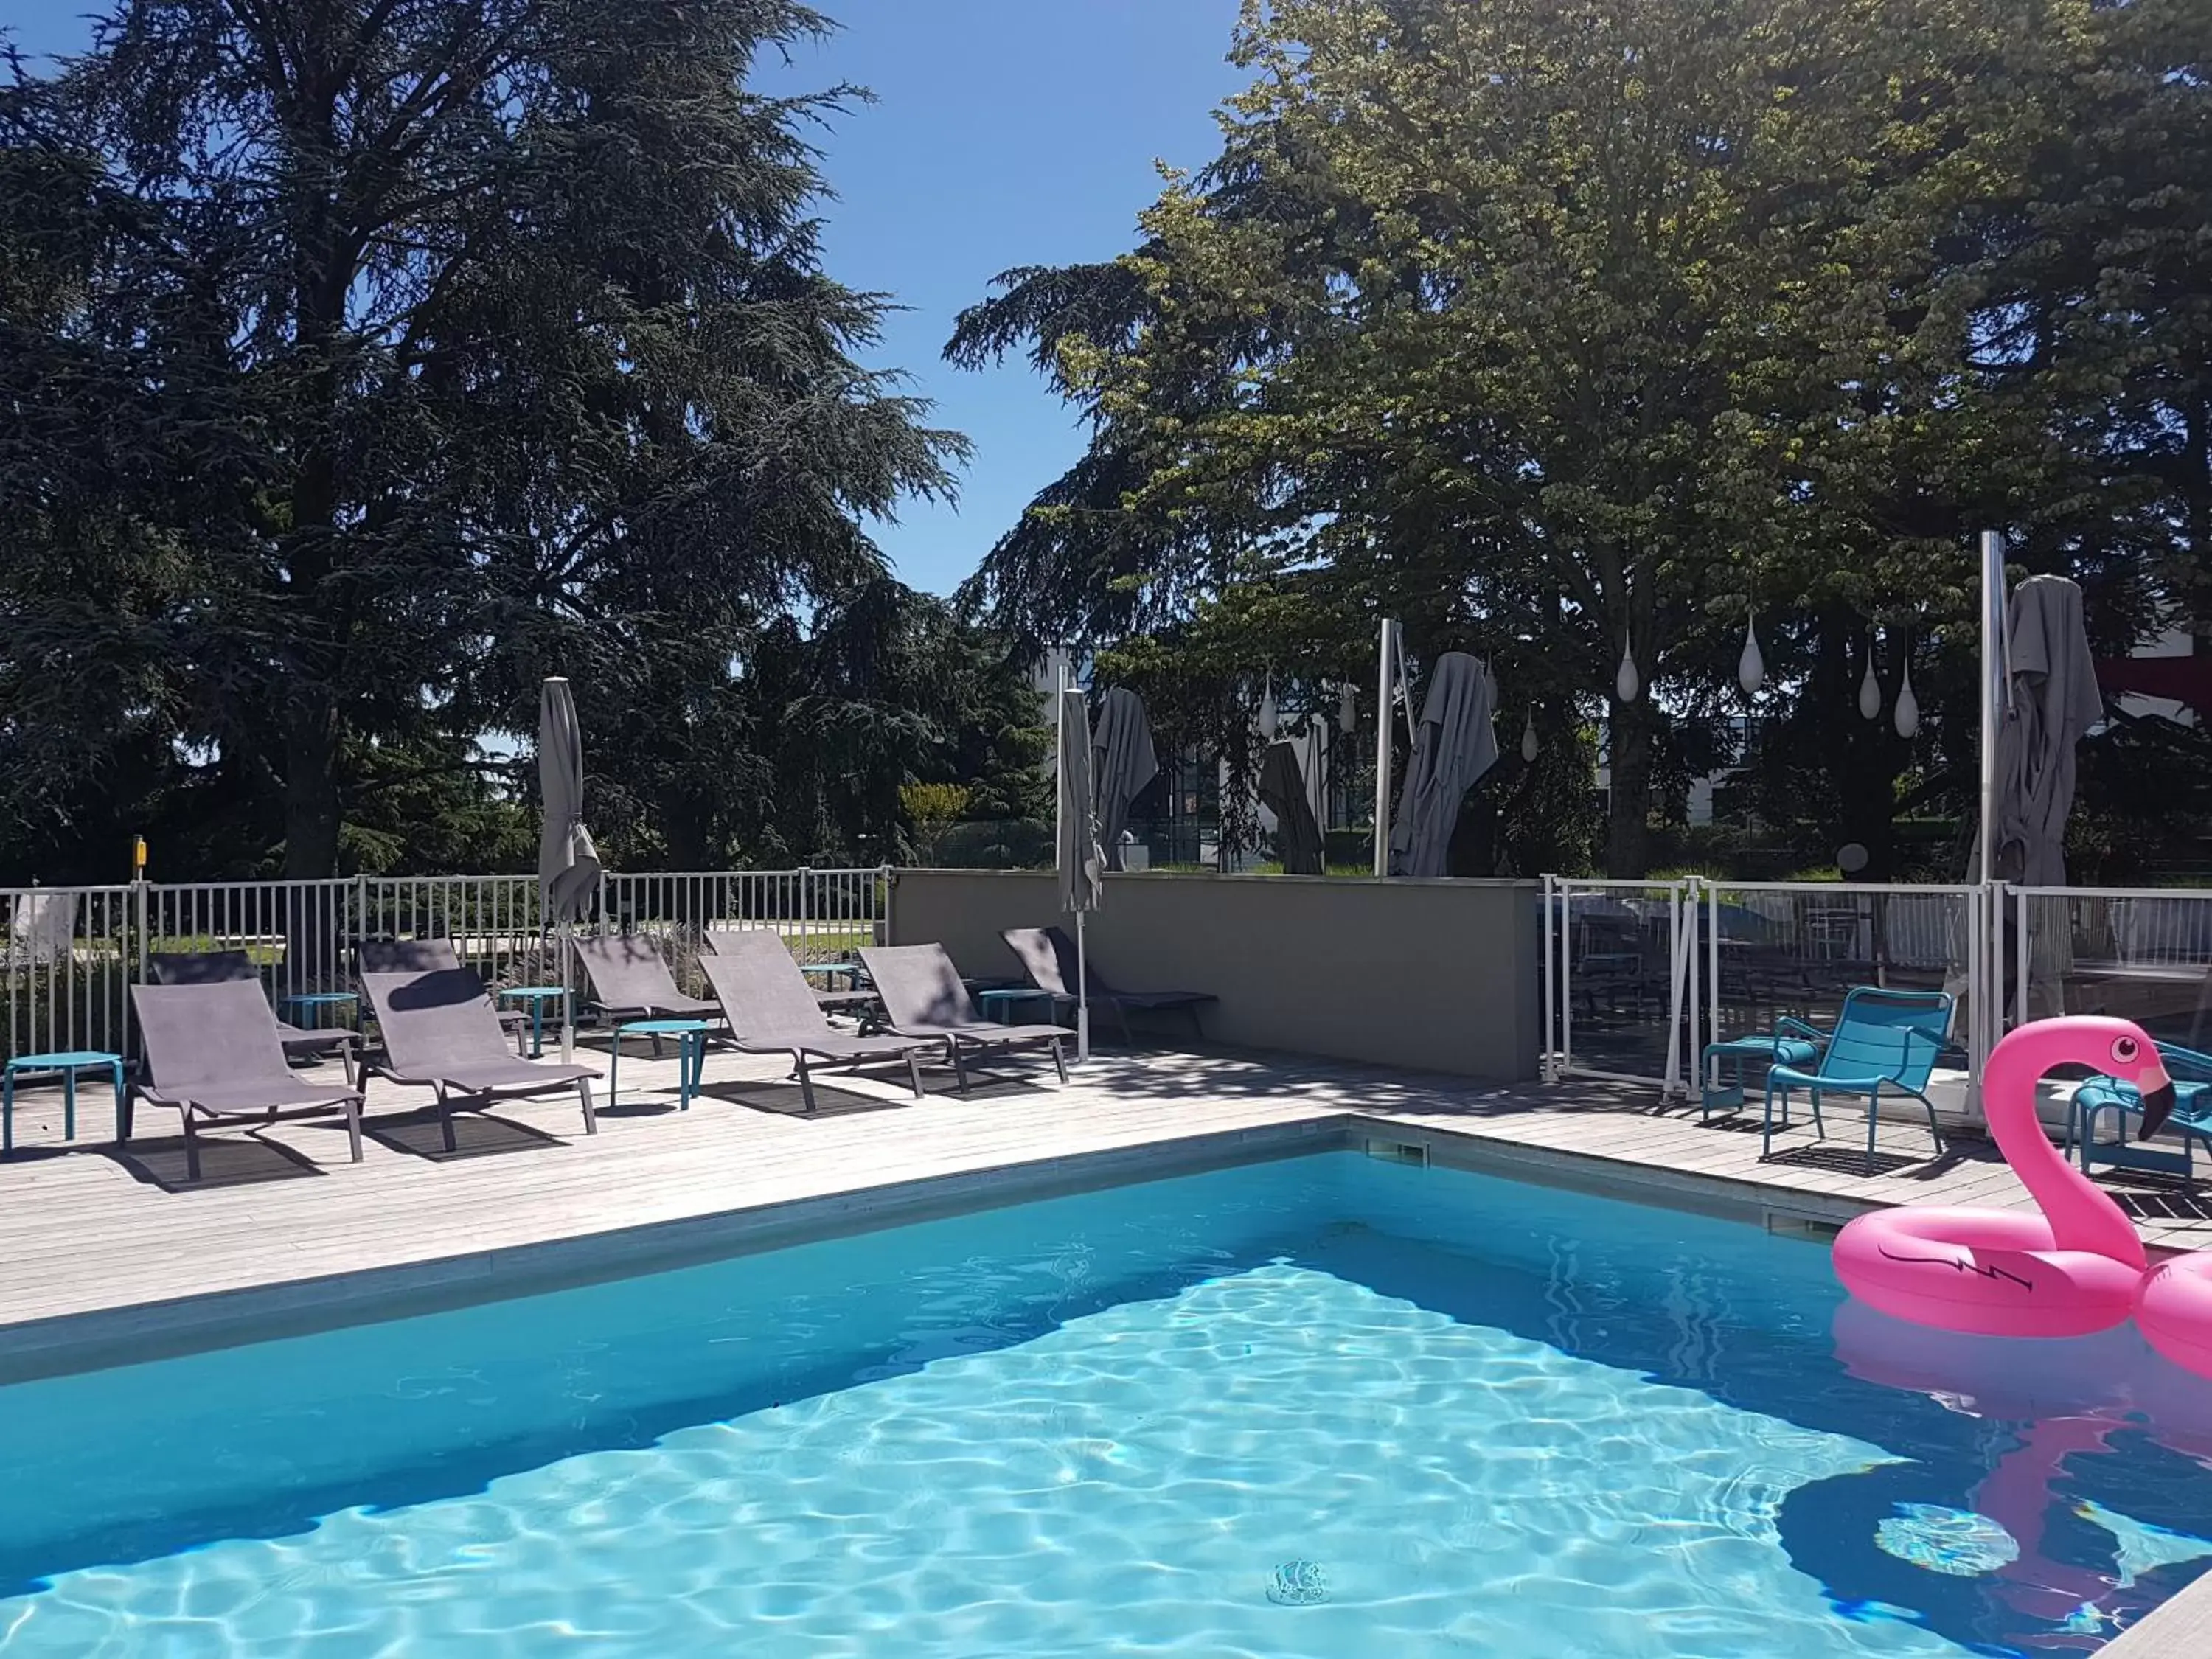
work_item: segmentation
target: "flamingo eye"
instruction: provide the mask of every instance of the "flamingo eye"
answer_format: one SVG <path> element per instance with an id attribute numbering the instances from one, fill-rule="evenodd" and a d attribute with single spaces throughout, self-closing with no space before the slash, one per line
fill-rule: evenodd
<path id="1" fill-rule="evenodd" d="M 2136 1039 L 2130 1036 L 2121 1036 L 2115 1041 L 2112 1047 L 2112 1053 L 2113 1059 L 2124 1064 L 2133 1062 L 2139 1054 L 2139 1045 Z"/>

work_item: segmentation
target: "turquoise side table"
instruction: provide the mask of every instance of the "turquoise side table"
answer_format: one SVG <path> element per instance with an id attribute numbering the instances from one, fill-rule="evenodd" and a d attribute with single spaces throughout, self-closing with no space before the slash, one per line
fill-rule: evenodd
<path id="1" fill-rule="evenodd" d="M 12 1151 L 12 1116 L 15 1087 L 18 1076 L 59 1073 L 64 1082 L 64 1124 L 66 1139 L 76 1139 L 76 1075 L 78 1071 L 106 1067 L 111 1072 L 119 1139 L 129 1139 L 129 1109 L 125 1092 L 122 1056 L 100 1051 L 64 1051 L 18 1055 L 6 1061 L 3 1080 L 0 1080 L 0 1156 Z"/>
<path id="2" fill-rule="evenodd" d="M 530 1002 L 532 1041 L 530 1058 L 540 1058 L 544 1053 L 542 1042 L 544 1011 L 547 1001 L 557 1002 L 568 994 L 567 988 L 556 986 L 507 987 L 497 994 L 502 1001 L 511 999 L 526 999 Z"/>
<path id="3" fill-rule="evenodd" d="M 1811 1041 L 1767 1036 L 1746 1036 L 1706 1045 L 1702 1053 L 1699 1066 L 1701 1122 L 1707 1121 L 1714 1110 L 1734 1111 L 1741 1108 L 1745 1097 L 1744 1070 L 1748 1063 L 1765 1068 L 1778 1065 L 1801 1067 L 1814 1063 L 1819 1050 Z"/>
<path id="4" fill-rule="evenodd" d="M 618 1071 L 623 1036 L 633 1033 L 655 1036 L 673 1036 L 678 1041 L 679 1111 L 687 1111 L 702 1079 L 707 1022 L 695 1019 L 665 1018 L 627 1021 L 614 1025 L 608 1081 L 608 1108 L 612 1109 L 618 1102 Z"/>

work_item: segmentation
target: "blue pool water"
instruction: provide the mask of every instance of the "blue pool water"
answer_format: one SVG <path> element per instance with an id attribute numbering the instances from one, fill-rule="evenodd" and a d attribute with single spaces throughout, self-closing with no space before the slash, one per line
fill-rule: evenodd
<path id="1" fill-rule="evenodd" d="M 2166 1369 L 2130 1337 L 2040 1347 L 1950 1349 L 1846 1316 L 1821 1248 L 1736 1224 L 1468 1174 L 1330 1153 L 1082 1194 L 605 1284 L 0 1389 L 0 1656 L 708 1655 L 1029 1656 L 1144 1650 L 1214 1656 L 1526 1655 L 1656 1659 L 2087 1651 L 2212 1566 L 2212 1390 Z"/>

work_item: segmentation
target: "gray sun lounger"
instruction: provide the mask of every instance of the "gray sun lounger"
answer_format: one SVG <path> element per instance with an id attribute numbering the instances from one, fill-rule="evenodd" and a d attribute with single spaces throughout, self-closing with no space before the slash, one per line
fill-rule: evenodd
<path id="1" fill-rule="evenodd" d="M 149 952 L 146 959 L 151 982 L 159 985 L 187 985 L 232 982 L 261 983 L 260 972 L 245 950 L 218 950 L 196 952 Z M 278 1037 L 287 1054 L 301 1053 L 314 1055 L 336 1052 L 350 1085 L 356 1082 L 358 1033 L 342 1027 L 308 1029 L 278 1019 Z"/>
<path id="2" fill-rule="evenodd" d="M 423 971 L 378 971 L 364 967 L 359 979 L 377 1017 L 385 1048 L 372 1067 L 399 1085 L 431 1087 L 435 1092 L 447 1152 L 457 1149 L 451 1114 L 454 1104 L 479 1109 L 499 1098 L 538 1095 L 574 1085 L 579 1094 L 586 1134 L 597 1133 L 589 1080 L 600 1074 L 592 1067 L 520 1058 L 507 1052 L 504 1032 L 481 979 L 471 970 L 457 965 Z"/>
<path id="3" fill-rule="evenodd" d="M 356 947 L 356 967 L 359 972 L 399 973 L 423 973 L 460 968 L 459 955 L 449 939 L 440 938 L 405 939 L 371 939 L 361 941 Z M 530 1012 L 519 1009 L 500 1008 L 494 1005 L 501 1029 L 514 1039 L 517 1057 L 522 1057 L 532 1022 Z"/>
<path id="4" fill-rule="evenodd" d="M 726 934 L 715 951 L 702 953 L 701 964 L 717 995 L 734 1046 L 746 1053 L 788 1053 L 794 1062 L 806 1112 L 817 1109 L 810 1075 L 811 1060 L 855 1066 L 904 1060 L 915 1097 L 924 1095 L 919 1067 L 919 1054 L 937 1046 L 936 1041 L 854 1036 L 832 1028 L 788 951 L 776 933 L 763 932 Z"/>
<path id="5" fill-rule="evenodd" d="M 280 1117 L 342 1113 L 346 1120 L 353 1162 L 362 1160 L 360 1091 L 316 1084 L 297 1075 L 288 1063 L 275 1017 L 258 982 L 232 980 L 195 983 L 131 986 L 131 993 L 144 1054 L 144 1068 L 135 1092 L 150 1103 L 180 1111 L 189 1178 L 197 1181 L 201 1174 L 196 1123 L 273 1122 Z M 132 1131 L 126 1108 L 118 1139 L 127 1145 Z"/>
<path id="6" fill-rule="evenodd" d="M 675 1019 L 696 1019 L 715 1023 L 722 1019 L 722 1006 L 716 1001 L 690 997 L 681 993 L 659 948 L 648 939 L 631 935 L 605 934 L 574 939 L 573 945 L 586 970 L 594 994 L 588 1005 L 610 1021 Z M 660 1053 L 660 1037 L 653 1036 L 654 1054 Z"/>
<path id="7" fill-rule="evenodd" d="M 1001 935 L 1037 988 L 1052 995 L 1057 1003 L 1074 1003 L 1078 1000 L 1079 966 L 1073 941 L 1059 927 L 1003 930 Z M 1115 1014 L 1125 1042 L 1131 1039 L 1127 1012 L 1180 1011 L 1189 1017 L 1194 1036 L 1204 1037 L 1198 1009 L 1219 999 L 1212 994 L 1183 991 L 1128 992 L 1109 986 L 1094 964 L 1089 964 L 1082 982 L 1091 1005 L 1110 1006 Z"/>
<path id="8" fill-rule="evenodd" d="M 819 988 L 809 984 L 808 989 L 817 1006 L 827 1011 L 854 1012 L 861 1015 L 864 1032 L 866 1028 L 866 1012 L 877 1006 L 878 1000 L 873 990 L 858 988 L 839 991 Z M 780 940 L 780 937 L 769 929 L 708 929 L 701 934 L 702 954 L 718 951 L 723 939 L 741 939 L 760 933 Z"/>
<path id="9" fill-rule="evenodd" d="M 884 1007 L 889 1031 L 896 1036 L 943 1041 L 956 1070 L 961 1092 L 966 1093 L 965 1054 L 1048 1046 L 1060 1082 L 1067 1081 L 1062 1041 L 1068 1034 L 1058 1025 L 1002 1025 L 982 1020 L 951 958 L 939 944 L 864 947 L 859 952 Z"/>

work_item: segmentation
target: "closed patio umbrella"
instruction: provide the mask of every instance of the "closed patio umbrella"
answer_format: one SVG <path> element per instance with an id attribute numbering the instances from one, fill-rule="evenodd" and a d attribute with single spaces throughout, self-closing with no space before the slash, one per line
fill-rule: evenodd
<path id="1" fill-rule="evenodd" d="M 1486 665 L 1470 654 L 1453 651 L 1438 658 L 1431 672 L 1425 703 L 1416 734 L 1414 751 L 1391 827 L 1389 872 L 1399 877 L 1434 877 L 1447 874 L 1449 848 L 1466 793 L 1496 762 L 1498 753 L 1492 721 L 1497 691 Z"/>
<path id="2" fill-rule="evenodd" d="M 1996 816 L 1990 877 L 2031 888 L 2065 885 L 2064 835 L 2077 787 L 2079 741 L 2103 714 L 2103 703 L 2083 617 L 2083 598 L 2079 586 L 2068 578 L 2039 574 L 2022 580 L 2010 596 L 2006 623 L 2005 698 L 1996 744 Z M 2063 1012 L 2058 990 L 2066 965 L 2063 931 L 2042 929 L 2030 968 L 2031 1018 Z"/>
<path id="3" fill-rule="evenodd" d="M 568 950 L 574 923 L 584 915 L 600 880 L 601 866 L 591 836 L 583 821 L 583 759 L 580 729 L 569 683 L 564 678 L 549 678 L 542 682 L 538 766 L 544 817 L 538 871 L 544 921 L 558 927 L 562 945 L 562 1052 L 564 1062 L 574 1059 L 574 1021 L 568 987 L 573 977 Z"/>
<path id="4" fill-rule="evenodd" d="M 2067 881 L 2063 842 L 2077 786 L 2079 741 L 2103 714 L 2103 705 L 2083 617 L 2083 598 L 2079 586 L 2066 577 L 2030 576 L 2014 589 L 2008 609 L 2007 668 L 2010 706 L 2000 744 L 2001 796 L 1996 863 L 1998 873 L 2028 886 L 2063 886 Z"/>
<path id="5" fill-rule="evenodd" d="M 1134 692 L 1118 687 L 1108 690 L 1102 697 L 1096 730 L 1091 740 L 1099 839 L 1109 871 L 1122 869 L 1121 840 L 1132 802 L 1158 776 L 1157 759 L 1144 703 Z"/>
<path id="6" fill-rule="evenodd" d="M 1305 781 L 1295 744 L 1278 740 L 1267 749 L 1257 787 L 1261 801 L 1275 817 L 1277 848 L 1285 874 L 1319 875 L 1325 873 L 1324 841 L 1305 788 Z"/>
<path id="7" fill-rule="evenodd" d="M 1084 920 L 1086 915 L 1099 908 L 1103 899 L 1103 860 L 1093 817 L 1092 770 L 1093 743 L 1085 694 L 1078 689 L 1066 686 L 1059 694 L 1058 706 L 1056 875 L 1060 910 L 1074 917 L 1078 964 L 1078 1059 L 1087 1060 L 1089 1054 L 1087 982 Z"/>

